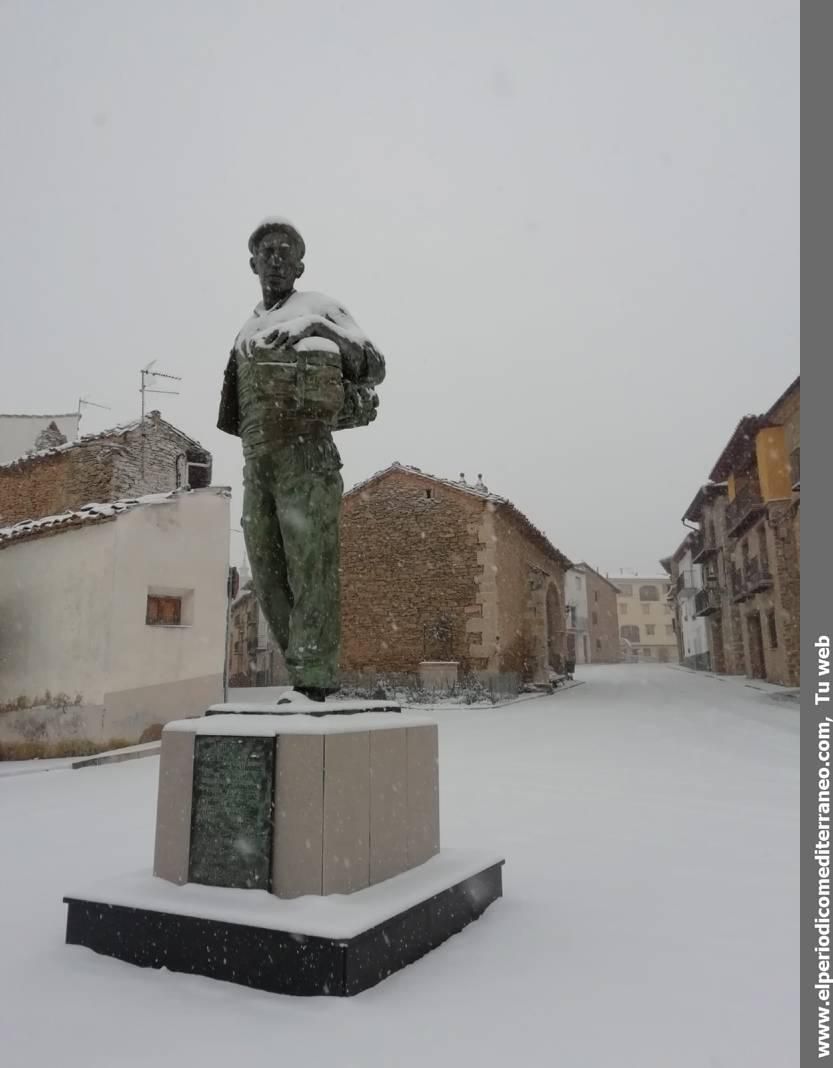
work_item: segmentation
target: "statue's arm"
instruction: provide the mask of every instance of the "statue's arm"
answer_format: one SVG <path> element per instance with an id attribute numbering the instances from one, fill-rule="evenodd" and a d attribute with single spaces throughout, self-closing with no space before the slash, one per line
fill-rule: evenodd
<path id="1" fill-rule="evenodd" d="M 231 435 L 240 436 L 239 399 L 238 388 L 237 361 L 236 352 L 232 350 L 225 370 L 217 425 L 219 429 Z"/>
<path id="2" fill-rule="evenodd" d="M 334 304 L 323 314 L 313 314 L 302 316 L 284 323 L 264 339 L 265 344 L 280 348 L 308 337 L 324 337 L 337 344 L 341 353 L 346 377 L 352 381 L 374 386 L 380 384 L 384 379 L 386 371 L 384 358 L 366 337 L 346 310 Z"/>

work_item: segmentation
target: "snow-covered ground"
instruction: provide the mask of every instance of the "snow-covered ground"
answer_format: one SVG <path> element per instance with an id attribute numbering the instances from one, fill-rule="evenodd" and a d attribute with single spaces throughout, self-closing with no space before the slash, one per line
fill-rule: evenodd
<path id="1" fill-rule="evenodd" d="M 797 1063 L 798 707 L 747 686 L 659 666 L 578 667 L 586 686 L 496 710 L 453 708 L 439 712 L 443 842 L 498 849 L 505 853 L 504 896 L 482 919 L 422 960 L 354 999 L 300 999 L 271 995 L 201 978 L 139 969 L 64 943 L 63 892 L 96 879 L 151 864 L 157 757 L 105 767 L 0 777 L 0 1058 L 5 1068 L 273 1067 L 279 1064 L 355 1068 L 412 1066 L 690 1068 L 778 1068 Z"/>

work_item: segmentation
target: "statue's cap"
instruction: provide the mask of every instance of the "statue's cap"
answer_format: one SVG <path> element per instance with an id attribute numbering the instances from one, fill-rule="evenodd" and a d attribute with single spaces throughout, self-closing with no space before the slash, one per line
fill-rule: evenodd
<path id="1" fill-rule="evenodd" d="M 253 256 L 260 241 L 267 233 L 275 231 L 284 233 L 289 236 L 296 245 L 302 259 L 305 253 L 305 244 L 299 231 L 290 220 L 279 216 L 270 216 L 263 219 L 254 230 L 248 240 L 248 249 Z"/>

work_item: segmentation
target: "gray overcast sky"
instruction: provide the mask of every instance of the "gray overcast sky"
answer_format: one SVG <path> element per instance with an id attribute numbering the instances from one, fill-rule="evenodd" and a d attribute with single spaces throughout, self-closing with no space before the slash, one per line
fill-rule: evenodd
<path id="1" fill-rule="evenodd" d="M 157 398 L 164 415 L 214 451 L 216 480 L 240 489 L 240 443 L 214 429 L 219 391 L 229 346 L 260 294 L 247 262 L 246 237 L 262 215 L 292 217 L 307 239 L 307 269 L 301 284 L 342 300 L 388 359 L 379 420 L 370 428 L 338 434 L 347 486 L 398 459 L 445 477 L 483 472 L 490 489 L 510 497 L 567 554 L 612 571 L 622 566 L 654 571 L 685 533 L 678 520 L 742 413 L 765 410 L 798 372 L 798 3 L 787 0 L 641 0 L 373 3 L 116 0 L 5 0 L 0 7 L 0 226 L 0 348 L 5 369 L 1 411 L 66 411 L 84 393 L 113 411 L 88 410 L 81 427 L 88 432 L 137 416 L 139 368 L 151 359 L 184 378 L 181 398 Z"/>

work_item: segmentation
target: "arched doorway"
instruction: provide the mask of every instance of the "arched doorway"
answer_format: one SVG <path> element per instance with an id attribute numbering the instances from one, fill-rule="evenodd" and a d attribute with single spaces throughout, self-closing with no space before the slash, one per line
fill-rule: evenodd
<path id="1" fill-rule="evenodd" d="M 565 620 L 561 597 L 557 585 L 551 581 L 547 587 L 546 598 L 547 653 L 548 665 L 561 668 L 564 649 Z"/>

